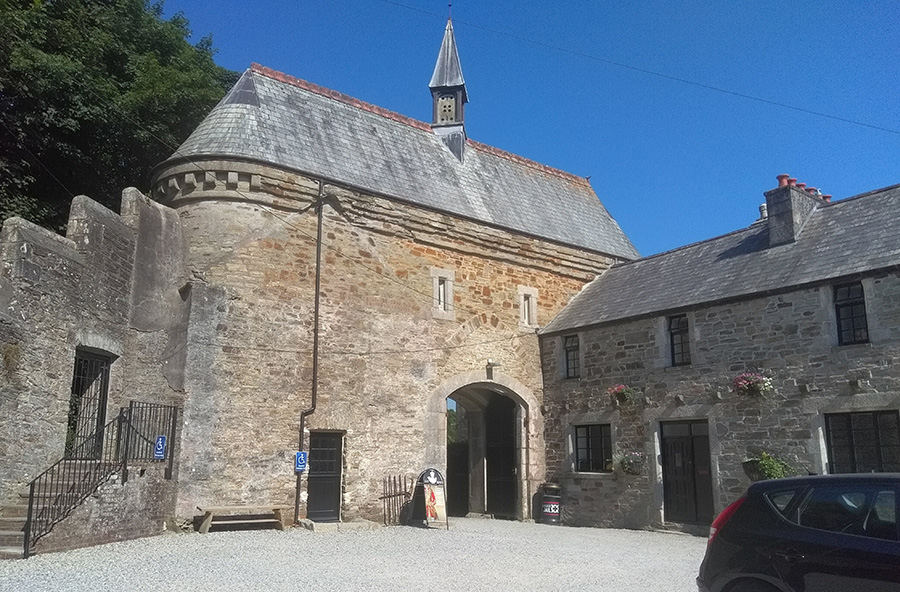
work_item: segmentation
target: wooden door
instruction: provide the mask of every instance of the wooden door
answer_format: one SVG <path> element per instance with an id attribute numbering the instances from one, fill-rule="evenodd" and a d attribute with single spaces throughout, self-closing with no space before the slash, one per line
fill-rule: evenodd
<path id="1" fill-rule="evenodd" d="M 487 512 L 499 516 L 516 518 L 518 479 L 516 471 L 516 416 L 517 406 L 513 400 L 497 395 L 490 401 L 485 412 L 485 451 L 487 486 Z"/>
<path id="2" fill-rule="evenodd" d="M 311 520 L 318 522 L 332 522 L 340 520 L 342 477 L 342 446 L 343 434 L 330 432 L 312 432 L 310 435 L 307 516 Z"/>
<path id="3" fill-rule="evenodd" d="M 708 425 L 707 421 L 685 421 L 683 422 L 666 422 L 661 425 L 662 459 L 665 520 L 672 522 L 706 524 L 711 523 L 713 516 L 712 483 L 711 474 L 711 458 L 709 450 Z"/>

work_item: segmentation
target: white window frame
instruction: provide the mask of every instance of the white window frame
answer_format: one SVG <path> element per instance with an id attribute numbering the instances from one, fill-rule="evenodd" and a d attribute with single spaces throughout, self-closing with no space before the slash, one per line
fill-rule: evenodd
<path id="1" fill-rule="evenodd" d="M 453 270 L 449 270 L 432 267 L 429 272 L 432 279 L 433 295 L 432 318 L 439 320 L 455 320 L 454 293 L 455 274 Z"/>
<path id="2" fill-rule="evenodd" d="M 519 327 L 531 329 L 538 326 L 537 315 L 537 309 L 538 289 L 521 285 L 517 287 L 519 310 Z"/>

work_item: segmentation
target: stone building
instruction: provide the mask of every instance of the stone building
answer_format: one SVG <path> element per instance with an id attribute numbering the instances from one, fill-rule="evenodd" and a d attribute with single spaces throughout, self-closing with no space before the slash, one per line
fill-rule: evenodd
<path id="1" fill-rule="evenodd" d="M 778 187 L 766 193 L 759 220 L 746 229 L 654 256 L 616 265 L 593 282 L 541 331 L 547 477 L 563 485 L 563 523 L 574 525 L 686 528 L 708 525 L 715 514 L 740 496 L 750 482 L 741 464 L 766 452 L 800 473 L 900 471 L 900 373 L 900 223 L 895 215 L 900 185 L 832 203 L 782 175 Z M 739 388 L 742 372 L 769 383 L 773 389 L 763 393 Z M 646 463 L 632 474 L 622 470 L 622 454 L 641 453 Z M 633 397 L 616 397 L 617 391 L 634 389 Z"/>
<path id="2" fill-rule="evenodd" d="M 546 469 L 538 327 L 549 322 L 585 284 L 616 263 L 637 258 L 636 250 L 597 198 L 587 180 L 467 139 L 464 116 L 467 92 L 449 21 L 431 82 L 433 123 L 420 122 L 254 64 L 171 158 L 156 167 L 149 197 L 127 189 L 118 215 L 81 196 L 75 200 L 66 239 L 17 219 L 7 220 L 0 238 L 0 344 L 4 349 L 4 381 L 0 389 L 0 512 L 8 518 L 30 480 L 69 452 L 83 425 L 97 427 L 130 401 L 178 406 L 182 413 L 173 440 L 173 479 L 165 479 L 159 466 L 148 464 L 124 485 L 105 487 L 43 538 L 43 550 L 68 547 L 98 519 L 105 520 L 105 540 L 158 532 L 162 515 L 191 520 L 200 505 L 299 504 L 300 514 L 318 520 L 381 519 L 381 479 L 392 474 L 414 475 L 428 466 L 454 470 L 450 504 L 462 511 L 527 518 Z M 462 441 L 448 457 L 446 422 L 448 399 L 465 417 Z M 299 484 L 292 467 L 299 442 L 310 451 L 310 469 Z M 114 512 L 113 504 L 153 504 L 153 512 Z"/>

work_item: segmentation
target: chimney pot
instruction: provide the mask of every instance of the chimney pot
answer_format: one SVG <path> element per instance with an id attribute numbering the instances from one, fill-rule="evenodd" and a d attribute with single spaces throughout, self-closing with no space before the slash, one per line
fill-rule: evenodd
<path id="1" fill-rule="evenodd" d="M 805 189 L 806 185 L 806 183 L 796 183 L 796 187 L 797 187 L 802 190 Z"/>
<path id="2" fill-rule="evenodd" d="M 767 217 L 767 205 L 768 204 L 764 203 L 759 206 L 760 217 L 759 220 L 765 220 Z"/>
<path id="3" fill-rule="evenodd" d="M 788 181 L 788 185 L 791 186 L 795 186 L 797 181 L 797 179 L 795 178 L 789 178 Z"/>
<path id="4" fill-rule="evenodd" d="M 788 186 L 789 175 L 785 174 L 781 174 L 777 176 L 778 183 L 778 187 Z"/>
<path id="5" fill-rule="evenodd" d="M 832 195 L 828 194 L 827 195 L 823 195 L 821 196 L 823 200 L 827 203 L 830 203 L 832 198 Z"/>
<path id="6" fill-rule="evenodd" d="M 808 187 L 807 186 L 806 191 L 810 193 L 815 194 L 817 190 L 815 187 Z"/>

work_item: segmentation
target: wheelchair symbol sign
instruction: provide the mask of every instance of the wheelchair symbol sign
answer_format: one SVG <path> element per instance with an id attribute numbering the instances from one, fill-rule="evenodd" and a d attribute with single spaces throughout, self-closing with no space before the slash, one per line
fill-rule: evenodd
<path id="1" fill-rule="evenodd" d="M 304 451 L 296 452 L 295 463 L 295 472 L 302 472 L 307 469 L 307 465 L 308 453 Z"/>
<path id="2" fill-rule="evenodd" d="M 166 452 L 166 436 L 162 435 L 158 435 L 155 442 L 154 453 L 154 460 L 164 460 Z"/>

